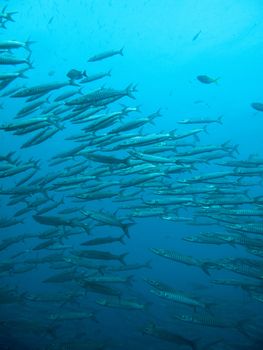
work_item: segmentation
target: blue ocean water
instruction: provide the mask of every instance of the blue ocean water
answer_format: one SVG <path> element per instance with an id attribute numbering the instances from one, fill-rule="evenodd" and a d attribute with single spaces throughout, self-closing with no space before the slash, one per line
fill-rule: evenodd
<path id="1" fill-rule="evenodd" d="M 2 1 L 0 17 L 0 51 L 1 75 L 25 69 L 27 79 L 1 77 L 1 125 L 0 182 L 1 283 L 0 292 L 0 349 L 169 349 L 262 349 L 263 252 L 262 233 L 262 176 L 263 172 L 262 145 L 262 23 L 263 5 L 262 1 L 154 0 L 59 0 L 19 1 Z M 44 101 L 41 105 L 20 119 L 16 114 L 31 103 L 25 100 L 36 93 L 32 90 L 26 97 L 12 97 L 16 92 L 7 93 L 9 89 L 24 89 L 58 82 L 68 84 L 60 89 L 47 91 L 35 101 Z M 80 89 L 81 93 L 60 102 L 61 112 L 51 114 L 37 131 L 29 132 L 27 127 L 15 124 L 43 118 L 42 112 L 56 103 L 54 99 L 63 92 Z M 80 245 L 89 239 L 121 236 L 125 223 L 130 223 L 129 234 L 123 237 L 125 244 L 117 243 L 89 246 Z M 145 118 L 159 110 L 162 115 L 142 126 L 111 135 L 111 130 L 133 120 Z M 23 148 L 23 144 L 36 135 L 59 125 L 55 135 L 38 144 Z M 69 80 L 67 74 L 74 68 L 83 78 L 111 70 L 109 76 L 85 84 L 80 78 Z M 185 237 L 209 234 L 224 242 L 210 244 L 185 241 Z M 123 53 L 93 62 L 87 62 L 91 56 L 123 48 Z M 61 156 L 62 162 L 54 166 L 54 156 L 73 149 L 81 144 L 84 148 L 69 157 Z M 22 184 L 18 184 L 35 168 L 33 162 L 27 170 L 18 172 L 19 168 L 32 160 L 37 162 L 36 173 Z M 114 112 L 121 112 L 106 126 L 89 127 Z M 7 49 L 7 40 L 23 43 L 31 40 L 30 51 L 23 47 Z M 80 251 L 96 251 L 97 259 L 77 258 Z M 68 277 L 68 281 L 44 282 L 47 278 L 62 273 Z M 102 105 L 101 110 L 79 123 L 76 118 Z M 128 279 L 125 283 L 98 281 L 107 276 Z M 89 103 L 69 104 L 72 99 L 88 95 Z M 236 210 L 258 210 L 258 215 L 232 214 Z M 164 140 L 147 143 L 144 137 L 165 135 Z M 5 64 L 10 57 L 28 60 L 23 64 Z M 129 181 L 155 174 L 154 178 L 129 185 Z M 121 95 L 130 84 L 135 99 Z M 138 108 L 140 112 L 123 113 L 124 106 Z M 191 198 L 178 204 L 168 204 L 173 198 Z M 94 154 L 113 157 L 112 161 L 92 158 Z M 228 171 L 232 174 L 214 176 L 210 182 L 209 174 Z M 241 165 L 221 166 L 226 161 L 240 161 Z M 201 152 L 198 147 L 215 146 L 212 151 Z M 196 78 L 202 75 L 212 80 L 206 84 Z M 58 203 L 56 207 L 41 214 L 41 209 Z M 115 257 L 127 252 L 124 264 Z M 85 107 L 78 116 L 73 109 L 80 105 Z M 152 248 L 169 250 L 165 253 L 154 254 Z M 180 315 L 190 315 L 193 321 L 178 319 Z M 181 170 L 171 173 L 171 166 L 183 166 Z M 160 149 L 157 153 L 147 153 L 152 146 Z M 186 119 L 198 121 L 188 124 L 178 123 Z M 54 218 L 64 220 L 64 224 L 54 224 Z M 72 181 L 72 186 L 58 184 L 67 180 Z M 119 135 L 127 137 L 121 141 L 113 141 Z M 75 166 L 80 167 L 79 172 L 70 175 Z M 47 220 L 41 225 L 36 214 Z M 198 135 L 181 136 L 194 130 Z M 136 170 L 135 165 L 145 166 L 145 170 Z M 27 209 L 21 216 L 16 213 L 23 208 Z M 85 264 L 96 264 L 95 268 L 86 268 Z M 56 174 L 55 178 L 45 182 L 48 176 Z M 252 108 L 251 103 L 259 103 L 259 108 Z M 26 132 L 21 135 L 13 135 L 18 130 Z M 13 225 L 8 223 L 16 219 L 21 221 Z M 34 205 L 35 200 L 43 200 L 42 204 Z M 69 140 L 78 134 L 83 138 Z M 82 182 L 84 176 L 95 176 Z M 221 117 L 223 122 L 210 122 Z M 137 146 L 139 138 L 145 144 Z M 187 263 L 186 256 L 195 259 Z M 81 194 L 92 197 L 80 199 Z M 109 306 L 99 304 L 103 299 Z M 67 209 L 66 215 L 58 212 Z M 167 145 L 174 149 L 165 151 Z M 98 282 L 90 282 L 96 276 Z M 201 193 L 190 192 L 199 189 Z"/>

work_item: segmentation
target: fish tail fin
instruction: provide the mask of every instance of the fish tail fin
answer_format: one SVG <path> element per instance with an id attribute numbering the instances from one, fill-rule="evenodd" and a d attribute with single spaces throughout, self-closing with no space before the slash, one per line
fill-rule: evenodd
<path id="1" fill-rule="evenodd" d="M 135 99 L 135 96 L 133 94 L 134 91 L 136 91 L 135 86 L 134 88 L 133 84 L 129 84 L 125 90 L 127 96 L 133 99 Z"/>
<path id="2" fill-rule="evenodd" d="M 112 73 L 111 75 L 112 72 L 112 69 L 111 69 L 107 72 L 107 76 L 111 77 Z"/>
<path id="3" fill-rule="evenodd" d="M 237 152 L 235 153 L 240 154 L 239 149 L 238 150 L 239 145 L 237 144 L 233 146 L 233 152 Z"/>
<path id="4" fill-rule="evenodd" d="M 82 74 L 84 75 L 82 76 L 88 77 L 86 70 L 84 70 Z"/>
<path id="5" fill-rule="evenodd" d="M 5 24 L 5 22 L 1 22 L 0 24 L 1 28 L 6 29 L 7 28 Z"/>
<path id="6" fill-rule="evenodd" d="M 69 85 L 74 86 L 78 86 L 79 88 L 79 84 L 77 83 L 76 82 L 74 79 L 70 79 L 69 81 Z"/>
<path id="7" fill-rule="evenodd" d="M 221 77 L 218 77 L 212 81 L 217 85 L 218 85 L 218 81 L 222 78 Z"/>
<path id="8" fill-rule="evenodd" d="M 205 303 L 205 309 L 209 314 L 213 315 L 213 313 L 211 309 L 213 309 L 211 308 L 217 305 L 217 304 L 213 302 L 209 302 Z"/>
<path id="9" fill-rule="evenodd" d="M 223 119 L 223 115 L 222 115 L 218 117 L 217 122 L 222 125 L 223 124 L 222 119 Z"/>
<path id="10" fill-rule="evenodd" d="M 28 66 L 28 69 L 34 69 L 33 62 L 34 61 L 29 61 L 27 62 Z"/>
<path id="11" fill-rule="evenodd" d="M 25 68 L 27 69 L 23 69 L 19 71 L 18 71 L 20 79 L 21 78 L 28 79 L 28 75 L 27 77 L 24 73 L 30 68 Z"/>
<path id="12" fill-rule="evenodd" d="M 155 118 L 149 118 L 149 123 L 155 126 L 156 126 L 156 125 L 153 119 Z"/>
<path id="13" fill-rule="evenodd" d="M 126 244 L 124 240 L 125 235 L 126 236 L 125 232 L 124 234 L 120 236 L 119 240 L 121 244 L 125 245 Z"/>
<path id="14" fill-rule="evenodd" d="M 171 179 L 172 177 L 170 173 L 169 174 L 169 169 L 172 167 L 170 167 L 164 170 L 162 175 L 167 178 Z"/>
<path id="15" fill-rule="evenodd" d="M 206 124 L 203 128 L 203 130 L 205 133 L 209 135 L 208 128 Z"/>
<path id="16" fill-rule="evenodd" d="M 90 318 L 91 320 L 97 323 L 99 323 L 99 322 L 96 316 L 95 312 L 92 312 Z"/>
<path id="17" fill-rule="evenodd" d="M 228 154 L 230 158 L 235 159 L 236 159 L 235 150 L 233 149 L 229 151 Z"/>
<path id="18" fill-rule="evenodd" d="M 102 265 L 98 267 L 98 272 L 102 275 L 104 275 L 106 270 L 108 269 L 104 267 L 106 266 Z"/>
<path id="19" fill-rule="evenodd" d="M 159 109 L 152 115 L 153 118 L 160 117 L 162 116 L 161 112 L 161 108 L 157 108 Z"/>
<path id="20" fill-rule="evenodd" d="M 33 52 L 32 51 L 30 46 L 35 43 L 36 43 L 36 41 L 32 41 L 28 39 L 25 43 L 25 49 L 29 51 L 29 52 Z"/>
<path id="21" fill-rule="evenodd" d="M 125 258 L 128 254 L 129 253 L 124 253 L 120 255 L 119 258 L 120 262 L 124 265 L 126 265 L 126 263 L 124 259 L 125 259 Z"/>
<path id="22" fill-rule="evenodd" d="M 133 281 L 133 277 L 134 279 L 133 275 L 129 275 L 131 276 L 128 276 L 126 281 L 125 284 L 126 284 L 131 287 L 132 287 Z"/>
<path id="23" fill-rule="evenodd" d="M 147 268 L 152 269 L 152 264 L 151 266 L 152 260 L 151 259 L 147 261 L 144 266 Z"/>
<path id="24" fill-rule="evenodd" d="M 122 224 L 122 229 L 125 235 L 129 238 L 130 238 L 129 229 L 130 226 L 134 225 L 134 223 L 130 223 L 126 224 Z"/>
<path id="25" fill-rule="evenodd" d="M 198 350 L 200 349 L 198 344 L 199 338 L 195 340 L 189 340 L 189 345 L 192 349 L 193 350 Z"/>
<path id="26" fill-rule="evenodd" d="M 247 198 L 251 198 L 251 196 L 249 194 L 250 190 L 249 189 L 245 189 L 247 190 L 244 190 L 244 193 Z"/>
<path id="27" fill-rule="evenodd" d="M 141 105 L 137 105 L 139 106 L 136 106 L 136 112 L 138 113 L 142 113 L 141 109 Z"/>
<path id="28" fill-rule="evenodd" d="M 169 136 L 172 138 L 176 137 L 176 133 L 177 129 L 173 129 L 173 130 L 169 132 Z"/>
<path id="29" fill-rule="evenodd" d="M 7 13 L 6 17 L 7 21 L 15 22 L 15 21 L 12 16 L 18 13 L 16 10 L 15 12 L 11 12 Z"/>
<path id="30" fill-rule="evenodd" d="M 36 160 L 35 159 L 33 166 L 34 169 L 39 170 L 41 169 L 40 165 L 41 161 L 40 159 Z"/>
<path id="31" fill-rule="evenodd" d="M 7 161 L 12 163 L 12 156 L 16 153 L 12 151 L 8 153 L 5 158 L 6 158 Z"/>
<path id="32" fill-rule="evenodd" d="M 90 230 L 90 226 L 87 224 L 83 224 L 79 227 L 83 228 L 83 229 L 89 236 L 91 234 Z"/>
<path id="33" fill-rule="evenodd" d="M 57 339 L 57 333 L 56 335 L 57 328 L 60 326 L 52 324 L 46 327 L 46 333 L 52 337 L 53 339 Z"/>
<path id="34" fill-rule="evenodd" d="M 144 334 L 154 334 L 155 328 L 156 330 L 156 324 L 153 322 L 149 322 L 149 323 L 146 328 L 141 329 L 143 335 Z"/>
<path id="35" fill-rule="evenodd" d="M 19 295 L 20 300 L 19 303 L 20 305 L 24 305 L 29 299 L 28 298 L 28 294 L 30 293 L 26 292 L 24 292 Z"/>
<path id="36" fill-rule="evenodd" d="M 197 142 L 200 142 L 200 139 L 198 135 L 196 134 L 192 135 L 194 136 L 194 140 Z"/>
<path id="37" fill-rule="evenodd" d="M 34 68 L 33 65 L 33 61 L 31 59 L 32 53 L 30 50 L 26 59 L 26 64 L 28 65 L 28 69 L 33 69 Z"/>
<path id="38" fill-rule="evenodd" d="M 124 54 L 123 55 L 124 45 L 119 51 L 119 53 L 122 57 Z"/>
<path id="39" fill-rule="evenodd" d="M 236 328 L 238 331 L 240 333 L 246 337 L 250 339 L 251 339 L 251 335 L 247 332 L 245 328 L 245 324 L 246 324 L 248 320 L 240 320 L 242 321 L 238 321 L 236 327 Z"/>
<path id="40" fill-rule="evenodd" d="M 212 350 L 214 346 L 220 343 L 224 343 L 225 340 L 222 338 L 215 340 L 210 342 L 206 344 L 205 345 L 203 348 L 203 349 L 207 350 L 211 348 Z"/>
<path id="41" fill-rule="evenodd" d="M 85 88 L 82 87 L 78 89 L 78 93 L 82 95 L 83 95 L 82 89 L 83 90 Z"/>
<path id="42" fill-rule="evenodd" d="M 202 263 L 200 266 L 200 267 L 205 274 L 209 276 L 210 276 L 209 268 L 209 264 L 205 263 Z"/>
<path id="43" fill-rule="evenodd" d="M 143 306 L 143 310 L 147 312 L 149 312 L 149 308 L 153 305 L 153 302 L 145 302 Z"/>

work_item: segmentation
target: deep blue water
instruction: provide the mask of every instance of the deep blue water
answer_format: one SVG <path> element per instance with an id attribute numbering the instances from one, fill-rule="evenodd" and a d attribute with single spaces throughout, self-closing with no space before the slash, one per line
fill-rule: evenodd
<path id="1" fill-rule="evenodd" d="M 111 70 L 111 77 L 81 85 L 84 94 L 101 87 L 122 90 L 132 83 L 136 85 L 135 100 L 125 97 L 107 106 L 100 114 L 120 111 L 123 104 L 130 107 L 140 106 L 141 113 L 131 113 L 126 119 L 146 117 L 160 109 L 161 115 L 151 124 L 126 132 L 141 135 L 174 131 L 178 135 L 197 128 L 203 128 L 204 124 L 182 125 L 178 121 L 190 118 L 222 118 L 223 124 L 213 123 L 198 135 L 198 142 L 192 135 L 177 141 L 190 143 L 193 147 L 177 147 L 174 152 L 159 152 L 158 156 L 173 158 L 178 153 L 201 146 L 222 144 L 227 141 L 239 147 L 234 159 L 225 157 L 203 163 L 198 161 L 192 171 L 158 177 L 154 182 L 155 187 L 146 190 L 139 186 L 132 186 L 122 192 L 121 182 L 143 175 L 136 172 L 129 177 L 118 173 L 118 164 L 109 165 L 110 175 L 100 175 L 92 182 L 87 182 L 89 189 L 106 181 L 118 181 L 117 185 L 105 189 L 116 191 L 116 195 L 108 199 L 78 201 L 69 195 L 82 188 L 61 191 L 39 184 L 39 193 L 25 195 L 27 203 L 44 196 L 42 190 L 51 197 L 42 207 L 64 198 L 64 204 L 42 215 L 59 216 L 58 211 L 67 208 L 80 207 L 74 214 L 65 216 L 65 220 L 84 219 L 81 210 L 106 211 L 130 222 L 134 207 L 145 206 L 145 201 L 162 198 L 154 193 L 166 185 L 168 191 L 182 180 L 219 171 L 228 171 L 233 169 L 216 164 L 228 160 L 248 160 L 250 154 L 262 159 L 262 112 L 250 107 L 253 102 L 263 103 L 262 92 L 263 71 L 262 23 L 263 1 L 175 0 L 133 0 L 60 0 L 18 1 L 2 1 L 3 13 L 15 11 L 14 22 L 2 20 L 7 28 L 0 28 L 0 40 L 34 41 L 30 58 L 34 68 L 25 72 L 28 79 L 17 78 L 1 91 L 1 95 L 10 88 L 68 81 L 67 74 L 70 69 L 86 70 L 87 76 Z M 15 273 L 29 259 L 39 259 L 58 252 L 49 248 L 34 251 L 35 246 L 43 241 L 37 235 L 53 227 L 37 223 L 33 218 L 40 206 L 19 217 L 24 222 L 10 227 L 0 227 L 1 241 L 25 233 L 25 239 L 1 250 L 0 327 L 0 349 L 160 349 L 185 349 L 192 348 L 160 336 L 157 330 L 172 332 L 196 343 L 197 349 L 262 349 L 262 304 L 263 296 L 262 281 L 263 271 L 262 258 L 248 253 L 244 246 L 201 244 L 187 242 L 182 238 L 204 232 L 231 233 L 223 222 L 214 220 L 212 225 L 196 225 L 162 219 L 159 215 L 143 218 L 133 217 L 134 223 L 129 229 L 130 238 L 124 237 L 125 245 L 118 243 L 90 247 L 90 249 L 107 251 L 116 254 L 127 252 L 126 264 L 150 262 L 151 268 L 111 273 L 118 276 L 132 276 L 132 284 L 105 284 L 120 291 L 120 299 L 132 299 L 145 305 L 145 310 L 130 310 L 109 308 L 97 304 L 96 300 L 109 297 L 88 290 L 73 302 L 39 302 L 30 300 L 30 295 L 41 295 L 85 292 L 76 279 L 63 283 L 42 283 L 46 278 L 69 269 L 56 270 L 46 263 L 36 262 L 31 272 Z M 76 124 L 70 119 L 63 121 L 63 112 L 57 116 L 64 128 L 44 142 L 28 148 L 20 148 L 34 133 L 18 136 L 2 129 L 7 125 L 40 116 L 41 111 L 52 104 L 58 95 L 75 87 L 66 87 L 40 97 L 49 99 L 39 109 L 21 119 L 14 118 L 18 111 L 27 104 L 26 98 L 1 97 L 0 124 L 1 156 L 13 151 L 12 163 L 15 168 L 31 159 L 39 160 L 39 170 L 23 187 L 39 177 L 72 169 L 73 165 L 86 159 L 78 155 L 66 162 L 52 167 L 51 159 L 54 155 L 71 149 L 80 144 L 66 139 L 81 132 L 90 123 Z M 258 277 L 254 278 L 222 269 L 205 274 L 202 269 L 163 258 L 154 254 L 150 248 L 171 249 L 181 254 L 199 259 L 248 258 L 259 264 Z M 82 229 L 79 234 L 54 240 L 69 247 L 64 250 L 63 257 L 70 257 L 75 250 L 88 248 L 79 244 L 90 238 L 109 236 L 114 237 L 122 233 L 121 228 L 109 226 L 96 226 L 97 220 L 85 219 L 91 227 L 91 237 Z M 244 176 L 242 180 L 252 184 L 246 187 L 237 186 L 238 176 L 222 178 L 233 183 L 226 190 L 247 190 L 252 203 L 229 206 L 214 205 L 219 215 L 222 209 L 262 209 L 262 201 L 257 203 L 257 197 L 262 195 L 262 175 L 258 164 L 259 172 L 256 176 Z M 144 279 L 152 279 L 168 285 L 200 301 L 213 304 L 210 311 L 185 305 L 157 297 Z M 10 206 L 11 195 L 4 194 L 5 190 L 19 190 L 18 182 L 29 172 L 5 177 L 1 169 L 0 186 L 1 219 L 12 218 L 18 210 L 25 207 L 25 200 Z M 218 328 L 198 325 L 174 319 L 174 314 L 204 315 L 243 326 L 247 333 L 246 337 L 235 327 Z M 198 214 L 206 194 L 194 196 L 194 206 L 181 205 L 178 209 L 165 205 L 166 214 L 182 216 L 205 223 L 210 220 Z M 262 300 L 256 300 L 251 293 L 238 287 L 212 284 L 213 279 L 234 279 L 262 284 L 257 290 Z M 96 319 L 52 321 L 49 315 L 71 312 L 95 312 Z M 87 144 L 87 148 L 108 155 L 131 158 L 130 149 L 143 153 L 144 147 L 131 147 L 118 152 L 109 152 L 99 145 Z M 97 62 L 88 62 L 89 57 L 108 50 L 116 50 L 123 47 L 123 53 Z M 89 134 L 93 140 L 108 134 L 112 128 L 126 122 L 125 116 L 108 127 Z M 114 202 L 119 193 L 130 194 L 136 191 L 138 200 L 126 202 Z M 1 73 L 16 72 L 28 65 L 0 65 Z M 85 174 L 106 165 L 88 159 Z M 197 80 L 199 74 L 219 79 L 217 83 L 205 84 Z M 90 276 L 95 272 L 77 265 L 69 270 Z M 16 58 L 27 57 L 28 53 L 24 48 L 10 50 Z M 93 263 L 120 266 L 116 261 L 92 260 Z M 255 239 L 262 238 L 262 233 L 246 232 L 245 236 Z M 262 225 L 262 214 L 247 220 Z M 18 301 L 5 302 L 5 295 L 18 297 Z M 152 335 L 146 334 L 145 327 L 154 324 Z M 243 224 L 242 218 L 235 217 L 235 224 Z M 161 162 L 159 172 L 167 168 Z M 133 206 L 127 210 L 121 209 L 123 205 Z M 235 200 L 236 194 L 224 195 Z M 76 229 L 67 227 L 65 233 Z M 192 186 L 204 186 L 204 182 Z M 216 345 L 206 345 L 218 341 Z"/>

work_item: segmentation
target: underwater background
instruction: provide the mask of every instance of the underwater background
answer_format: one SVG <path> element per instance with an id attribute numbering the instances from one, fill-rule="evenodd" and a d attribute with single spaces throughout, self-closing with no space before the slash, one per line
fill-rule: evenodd
<path id="1" fill-rule="evenodd" d="M 262 143 L 263 111 L 262 83 L 263 79 L 262 1 L 156 0 L 57 0 L 19 1 L 1 1 L 0 16 L 0 203 L 1 207 L 0 218 L 0 349 L 38 350 L 103 349 L 262 349 L 263 255 L 263 197 L 262 184 L 263 166 Z"/>

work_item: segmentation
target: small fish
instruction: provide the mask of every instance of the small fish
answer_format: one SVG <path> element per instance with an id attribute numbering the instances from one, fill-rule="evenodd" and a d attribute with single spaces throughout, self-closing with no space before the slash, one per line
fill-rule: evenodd
<path id="1" fill-rule="evenodd" d="M 217 78 L 212 78 L 206 75 L 198 75 L 197 78 L 197 80 L 204 84 L 206 84 L 217 83 L 220 78 L 219 77 Z"/>
<path id="2" fill-rule="evenodd" d="M 82 77 L 87 77 L 86 71 L 85 70 L 82 72 L 78 70 L 74 69 L 72 69 L 67 73 L 67 77 L 72 80 L 78 80 L 84 78 Z"/>
<path id="3" fill-rule="evenodd" d="M 49 19 L 48 24 L 48 25 L 52 23 L 54 19 L 54 16 L 53 16 Z"/>
<path id="4" fill-rule="evenodd" d="M 192 41 L 195 41 L 200 35 L 202 31 L 200 29 L 194 36 L 192 39 Z"/>

